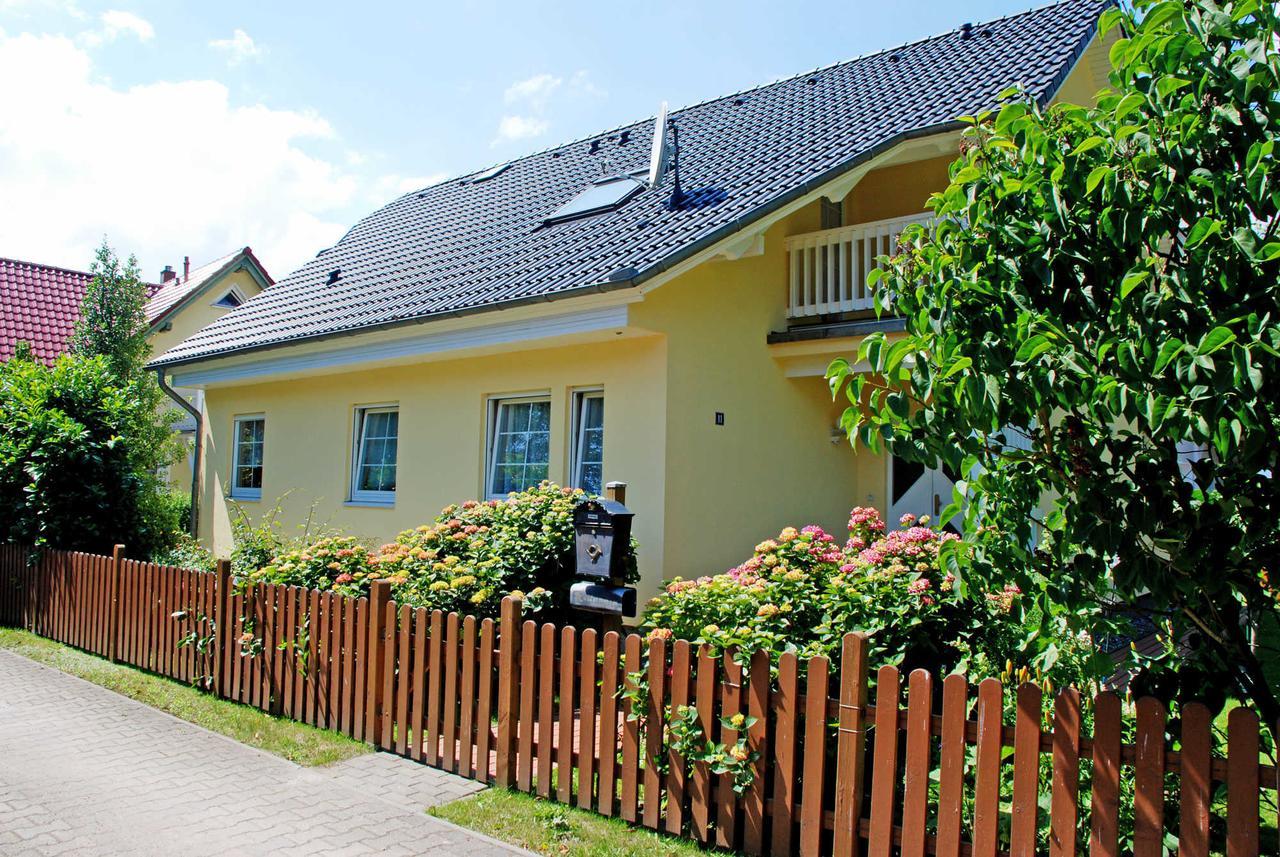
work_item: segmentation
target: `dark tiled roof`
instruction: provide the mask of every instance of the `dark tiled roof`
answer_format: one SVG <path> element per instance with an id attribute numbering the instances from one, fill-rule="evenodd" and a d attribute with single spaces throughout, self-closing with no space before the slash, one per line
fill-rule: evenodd
<path id="1" fill-rule="evenodd" d="M 356 224 L 337 244 L 263 294 L 247 302 L 155 361 L 165 364 L 352 331 L 554 297 L 580 290 L 635 285 L 901 140 L 951 127 L 956 117 L 991 107 L 1001 89 L 1018 82 L 1043 101 L 1055 92 L 1094 33 L 1104 0 L 1068 1 L 885 51 L 677 111 L 671 115 L 679 129 L 681 182 L 689 199 L 680 207 L 669 208 L 671 177 L 604 215 L 545 227 L 544 218 L 602 174 L 601 159 L 618 174 L 647 168 L 652 136 L 652 119 L 513 161 L 495 177 L 480 182 L 452 179 L 399 198 Z"/>

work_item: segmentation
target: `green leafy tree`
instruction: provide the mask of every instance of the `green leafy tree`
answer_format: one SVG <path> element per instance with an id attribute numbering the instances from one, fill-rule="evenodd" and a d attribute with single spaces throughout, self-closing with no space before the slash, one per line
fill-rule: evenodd
<path id="1" fill-rule="evenodd" d="M 1108 10 L 1102 31 L 1118 29 L 1109 86 L 1094 108 L 1061 104 L 1044 109 L 1014 90 L 996 114 L 972 117 L 948 188 L 931 200 L 935 224 L 907 231 L 894 256 L 883 261 L 877 289 L 905 319 L 905 335 L 871 335 L 859 350 L 873 371 L 861 375 L 839 360 L 828 371 L 833 389 L 851 400 L 843 421 L 852 441 L 963 474 L 951 509 L 965 503 L 964 549 L 951 555 L 960 583 L 1009 580 L 1036 597 L 1044 619 L 1025 644 L 1051 663 L 1065 634 L 1104 630 L 1110 604 L 1146 612 L 1184 647 L 1158 662 L 1144 662 L 1143 690 L 1197 696 L 1231 693 L 1251 700 L 1271 723 L 1280 718 L 1280 705 L 1262 667 L 1276 653 L 1252 646 L 1251 630 L 1276 620 L 1277 594 L 1270 579 L 1280 555 L 1277 460 L 1280 449 L 1280 171 L 1276 166 L 1280 81 L 1276 8 L 1270 3 L 1136 0 L 1136 8 Z"/>
<path id="2" fill-rule="evenodd" d="M 141 388 L 148 377 L 122 383 L 108 366 L 106 358 L 63 355 L 50 368 L 31 360 L 12 360 L 0 366 L 0 538 L 12 542 L 107 553 L 113 543 L 124 543 L 134 556 L 146 556 L 173 543 L 178 526 L 176 506 L 166 501 L 158 469 L 171 461 L 172 434 L 168 423 L 159 415 L 147 390 Z"/>
<path id="3" fill-rule="evenodd" d="M 109 367 L 119 378 L 130 378 L 142 375 L 144 365 L 150 353 L 148 338 L 149 331 L 145 311 L 148 296 L 146 285 L 141 281 L 137 259 L 131 255 L 123 265 L 104 237 L 91 268 L 93 278 L 82 301 L 81 310 L 70 344 L 70 352 L 82 355 L 100 355 L 106 358 Z"/>

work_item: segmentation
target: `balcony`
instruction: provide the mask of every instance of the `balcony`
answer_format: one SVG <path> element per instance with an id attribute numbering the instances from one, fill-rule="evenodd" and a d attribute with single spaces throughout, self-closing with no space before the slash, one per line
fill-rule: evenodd
<path id="1" fill-rule="evenodd" d="M 918 214 L 857 224 L 792 236 L 784 240 L 789 256 L 789 293 L 788 318 L 795 319 L 869 310 L 874 306 L 872 292 L 867 285 L 868 274 L 876 267 L 877 256 L 893 253 L 898 237 L 908 224 L 928 222 L 929 214 Z"/>

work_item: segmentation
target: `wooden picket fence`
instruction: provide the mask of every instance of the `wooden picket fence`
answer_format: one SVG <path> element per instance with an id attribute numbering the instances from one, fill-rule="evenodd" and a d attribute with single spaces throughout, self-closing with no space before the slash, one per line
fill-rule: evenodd
<path id="1" fill-rule="evenodd" d="M 398 606 L 383 583 L 362 599 L 288 586 L 233 586 L 227 564 L 211 574 L 103 556 L 0 546 L 0 621 L 162 675 L 199 684 L 217 695 L 364 740 L 384 750 L 469 777 L 748 854 L 979 857 L 1047 853 L 1053 857 L 1158 857 L 1165 853 L 1251 857 L 1260 853 L 1263 805 L 1275 807 L 1277 768 L 1260 760 L 1264 737 L 1255 714 L 1241 707 L 1229 713 L 1225 754 L 1217 754 L 1210 711 L 1197 703 L 1181 705 L 1174 719 L 1157 699 L 1139 699 L 1130 710 L 1111 692 L 1086 700 L 1069 688 L 1047 701 L 1039 686 L 1022 684 L 1010 696 L 995 678 L 971 687 L 963 676 L 878 669 L 872 690 L 864 636 L 847 635 L 837 664 L 783 654 L 775 667 L 759 652 L 745 665 L 680 642 L 524 621 L 518 600 L 505 599 L 499 621 Z M 741 792 L 707 760 L 685 761 L 665 724 L 686 705 L 693 708 L 703 736 L 727 749 L 743 742 L 751 775 Z"/>

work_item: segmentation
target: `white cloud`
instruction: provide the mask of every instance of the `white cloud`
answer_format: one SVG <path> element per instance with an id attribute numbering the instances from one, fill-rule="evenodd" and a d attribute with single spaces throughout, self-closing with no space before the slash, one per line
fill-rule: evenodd
<path id="1" fill-rule="evenodd" d="M 507 115 L 501 118 L 498 129 L 498 133 L 492 145 L 496 146 L 503 142 L 516 141 L 536 137 L 546 133 L 550 126 L 549 120 L 533 116 Z"/>
<path id="2" fill-rule="evenodd" d="M 228 64 L 234 66 L 250 60 L 259 59 L 265 52 L 265 48 L 257 44 L 247 32 L 236 27 L 231 38 L 211 40 L 208 44 L 212 48 L 226 53 Z"/>
<path id="3" fill-rule="evenodd" d="M 99 30 L 82 33 L 79 38 L 81 42 L 92 47 L 108 42 L 112 42 L 124 35 L 130 35 L 144 42 L 151 40 L 155 34 L 154 28 L 149 21 L 133 13 L 119 10 L 107 10 L 99 16 L 101 26 Z"/>
<path id="4" fill-rule="evenodd" d="M 521 81 L 516 82 L 507 88 L 504 93 L 504 103 L 509 104 L 522 104 L 535 111 L 540 112 L 545 109 L 548 100 L 562 84 L 563 80 L 548 73 L 542 73 Z"/>
<path id="5" fill-rule="evenodd" d="M 565 97 L 576 99 L 584 97 L 602 98 L 607 94 L 592 82 L 587 70 L 579 70 L 570 77 L 567 87 L 563 78 L 546 72 L 518 81 L 508 86 L 503 95 L 504 104 L 519 111 L 504 113 L 499 122 L 496 136 L 490 146 L 496 147 L 504 143 L 534 138 L 545 134 L 552 125 L 546 115 L 553 100 L 563 101 Z"/>
<path id="6" fill-rule="evenodd" d="M 0 184 L 9 203 L 0 207 L 0 255 L 85 269 L 104 233 L 120 254 L 137 253 L 146 275 L 154 278 L 164 264 L 179 264 L 185 254 L 197 265 L 245 244 L 252 245 L 273 274 L 280 278 L 338 239 L 355 219 L 366 213 L 368 184 L 347 165 L 335 130 L 317 113 L 234 103 L 226 86 L 216 81 L 180 80 L 118 88 L 95 75 L 92 58 L 84 47 L 62 36 L 23 34 L 0 38 L 0 80 L 24 80 L 24 86 L 0 86 Z M 331 159 L 313 153 L 332 149 Z"/>

